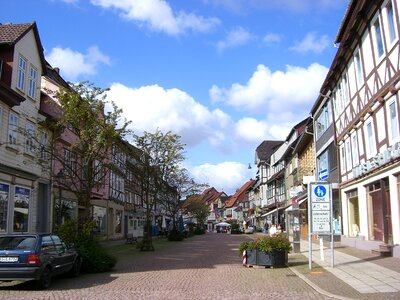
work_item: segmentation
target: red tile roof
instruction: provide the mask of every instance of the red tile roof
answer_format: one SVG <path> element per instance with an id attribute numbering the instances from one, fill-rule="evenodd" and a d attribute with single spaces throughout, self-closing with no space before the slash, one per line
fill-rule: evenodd
<path id="1" fill-rule="evenodd" d="M 0 27 L 0 43 L 5 44 L 13 44 L 17 42 L 27 31 L 31 29 L 34 24 L 35 23 L 16 24 L 12 24 L 8 23 L 6 24 L 1 24 Z"/>

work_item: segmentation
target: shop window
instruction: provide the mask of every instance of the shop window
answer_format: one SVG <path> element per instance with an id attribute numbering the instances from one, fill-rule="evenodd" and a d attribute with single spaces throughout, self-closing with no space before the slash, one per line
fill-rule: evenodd
<path id="1" fill-rule="evenodd" d="M 359 203 L 357 190 L 355 190 L 346 193 L 346 197 L 348 200 L 348 235 L 352 237 L 356 237 L 360 234 L 360 230 Z"/>
<path id="2" fill-rule="evenodd" d="M 31 189 L 17 186 L 15 188 L 14 202 L 14 206 L 13 211 L 14 209 L 13 228 L 14 232 L 27 232 L 28 230 L 29 210 L 29 206 L 31 194 Z"/>
<path id="3" fill-rule="evenodd" d="M 7 228 L 8 210 L 8 205 L 10 190 L 10 185 L 4 183 L 0 183 L 0 233 L 4 233 L 7 232 Z"/>

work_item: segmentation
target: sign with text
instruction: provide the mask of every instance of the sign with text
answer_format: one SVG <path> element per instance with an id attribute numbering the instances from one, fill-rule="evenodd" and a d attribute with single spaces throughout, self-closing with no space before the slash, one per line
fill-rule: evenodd
<path id="1" fill-rule="evenodd" d="M 325 182 L 318 182 L 314 183 L 309 183 L 309 195 L 311 218 L 311 232 L 318 234 L 332 234 L 332 226 L 331 228 L 332 220 L 331 221 L 332 213 L 332 189 L 330 184 Z"/>

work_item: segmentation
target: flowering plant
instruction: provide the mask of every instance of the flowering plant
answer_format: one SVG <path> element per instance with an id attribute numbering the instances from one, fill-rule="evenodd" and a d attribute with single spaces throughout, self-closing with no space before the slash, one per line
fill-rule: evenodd
<path id="1" fill-rule="evenodd" d="M 253 241 L 242 242 L 239 247 L 239 255 L 243 255 L 242 254 L 244 250 L 256 250 L 264 252 L 284 251 L 291 252 L 292 248 L 291 244 L 287 237 L 283 234 L 278 234 L 273 236 L 266 236 L 260 237 Z"/>

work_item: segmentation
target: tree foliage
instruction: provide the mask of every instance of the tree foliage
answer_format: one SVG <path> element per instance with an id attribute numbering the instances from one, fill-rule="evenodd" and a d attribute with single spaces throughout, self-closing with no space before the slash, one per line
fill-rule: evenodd
<path id="1" fill-rule="evenodd" d="M 145 204 L 146 212 L 146 222 L 145 235 L 142 248 L 143 251 L 155 250 L 152 244 L 151 229 L 152 219 L 153 217 L 152 212 L 157 210 L 157 206 L 163 199 L 165 204 L 167 199 L 172 203 L 178 200 L 176 189 L 173 185 L 179 170 L 179 165 L 184 159 L 184 144 L 181 143 L 180 136 L 170 132 L 164 133 L 157 129 L 155 133 L 144 132 L 142 136 L 136 136 L 136 145 L 142 152 L 140 161 L 142 166 L 141 170 L 143 199 Z"/>
<path id="2" fill-rule="evenodd" d="M 61 108 L 61 113 L 58 119 L 48 125 L 53 133 L 53 142 L 49 150 L 52 158 L 63 172 L 55 177 L 63 189 L 71 191 L 77 198 L 80 206 L 84 208 L 84 215 L 79 217 L 85 219 L 90 219 L 90 202 L 93 191 L 97 188 L 104 186 L 105 177 L 112 166 L 110 156 L 113 145 L 125 138 L 129 131 L 127 127 L 130 123 L 121 119 L 122 110 L 117 108 L 115 104 L 106 102 L 106 89 L 99 88 L 88 82 L 83 82 L 76 84 L 71 84 L 69 88 L 62 88 L 53 94 Z"/>
<path id="3" fill-rule="evenodd" d="M 194 201 L 189 204 L 187 208 L 187 212 L 191 214 L 197 221 L 197 225 L 201 227 L 203 227 L 206 222 L 208 216 L 210 212 L 209 207 L 204 203 L 198 201 Z"/>

